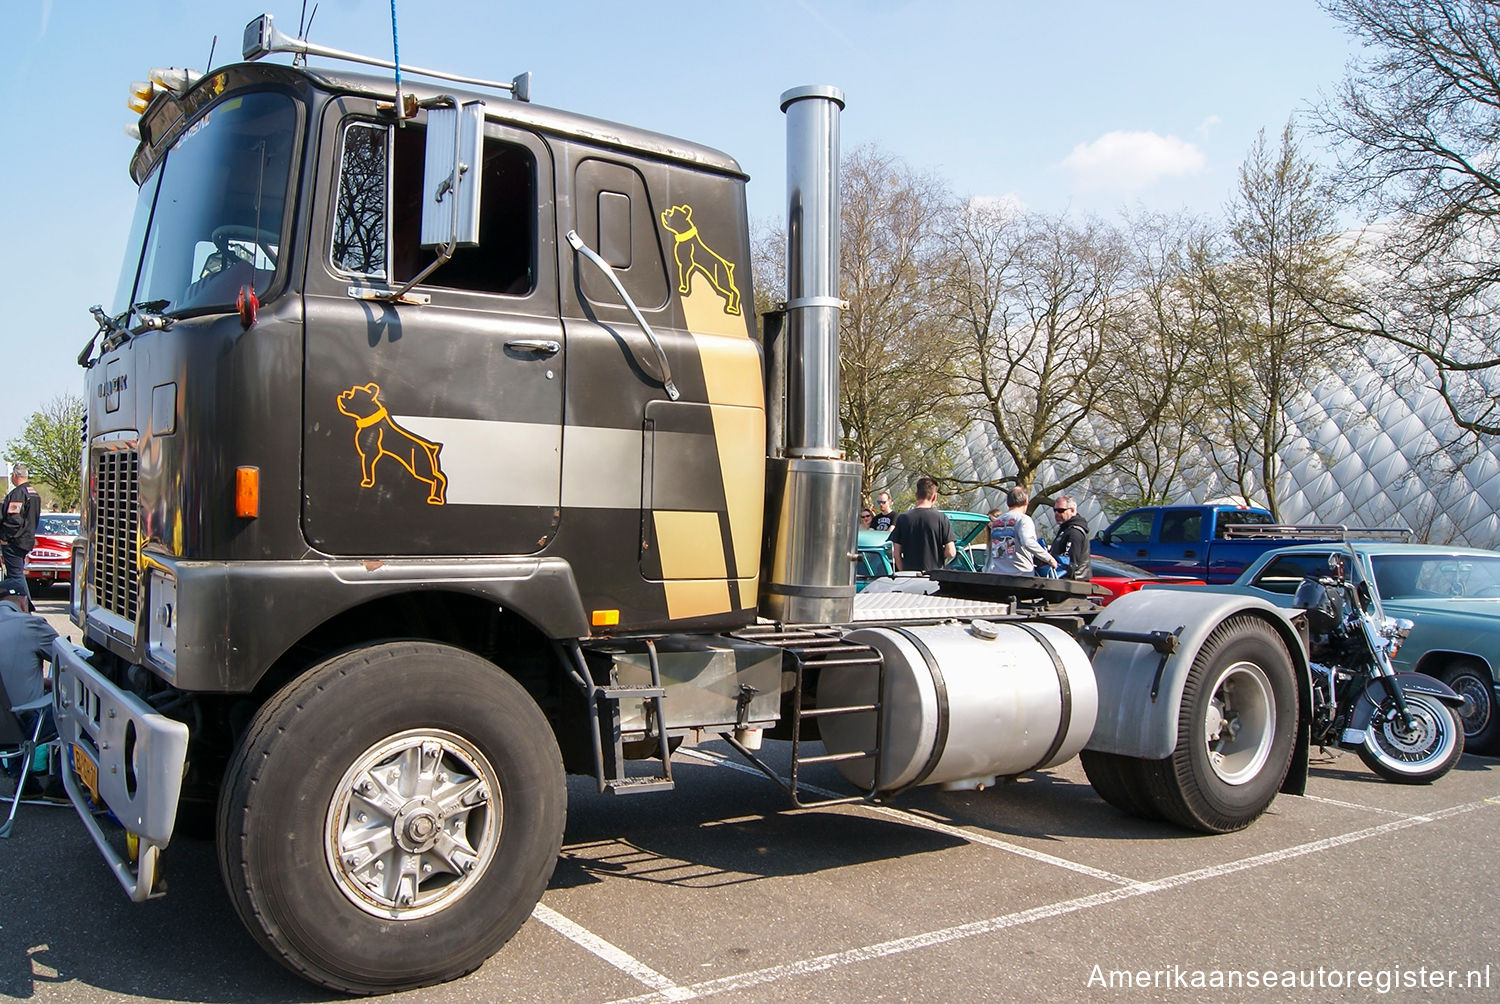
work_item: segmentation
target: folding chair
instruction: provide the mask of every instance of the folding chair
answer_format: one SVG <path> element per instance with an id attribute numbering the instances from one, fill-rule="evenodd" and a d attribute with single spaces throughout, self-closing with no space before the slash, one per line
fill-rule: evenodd
<path id="1" fill-rule="evenodd" d="M 40 743 L 39 738 L 46 716 L 37 714 L 29 735 L 22 727 L 19 715 L 25 712 L 39 712 L 51 703 L 50 695 L 11 709 L 2 681 L 0 683 L 0 765 L 19 764 L 7 819 L 0 826 L 0 838 L 9 838 L 27 778 L 33 774 L 40 775 L 46 773 L 35 768 L 35 753 Z"/>

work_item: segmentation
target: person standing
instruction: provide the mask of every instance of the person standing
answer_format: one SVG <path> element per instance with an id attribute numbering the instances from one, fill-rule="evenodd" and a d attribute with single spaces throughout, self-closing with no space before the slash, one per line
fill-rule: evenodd
<path id="1" fill-rule="evenodd" d="M 1038 563 L 1056 567 L 1057 561 L 1050 552 L 1039 543 L 1034 522 L 1026 511 L 1029 501 L 1029 494 L 1025 488 L 1017 486 L 1009 490 L 1006 497 L 1007 511 L 990 522 L 990 536 L 989 553 L 984 572 L 1017 575 L 1032 575 Z"/>
<path id="2" fill-rule="evenodd" d="M 29 484 L 29 469 L 25 463 L 17 463 L 12 466 L 10 481 L 13 487 L 5 497 L 0 510 L 0 560 L 3 560 L 4 576 L 3 585 L 16 590 L 25 598 L 29 609 L 30 600 L 26 585 L 24 567 L 26 557 L 35 546 L 35 533 L 41 509 L 41 499 L 35 488 Z"/>
<path id="3" fill-rule="evenodd" d="M 1077 512 L 1075 497 L 1064 495 L 1054 500 L 1053 509 L 1058 528 L 1050 549 L 1053 556 L 1059 559 L 1066 556 L 1068 560 L 1067 570 L 1062 577 L 1087 582 L 1090 578 L 1090 550 L 1088 524 Z"/>
<path id="4" fill-rule="evenodd" d="M 915 483 L 916 506 L 896 517 L 889 539 L 892 545 L 894 566 L 897 571 L 928 571 L 941 568 L 956 555 L 956 544 L 951 524 L 946 515 L 935 507 L 937 489 L 935 480 L 924 476 Z M 889 507 L 889 496 L 882 492 L 885 507 Z"/>
<path id="5" fill-rule="evenodd" d="M 880 492 L 877 497 L 877 508 L 872 521 L 871 529 L 888 531 L 893 528 L 896 518 L 892 510 L 892 500 L 888 492 Z"/>

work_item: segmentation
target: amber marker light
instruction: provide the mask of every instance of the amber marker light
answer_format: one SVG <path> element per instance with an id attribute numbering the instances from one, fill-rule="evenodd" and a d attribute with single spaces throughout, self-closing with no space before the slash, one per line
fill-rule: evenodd
<path id="1" fill-rule="evenodd" d="M 137 81 L 130 85 L 127 105 L 130 110 L 138 115 L 143 114 L 150 103 L 155 91 L 155 85 L 150 81 Z"/>
<path id="2" fill-rule="evenodd" d="M 241 466 L 236 468 L 235 497 L 235 512 L 238 517 L 247 518 L 257 518 L 259 514 L 259 468 L 254 466 Z"/>
<path id="3" fill-rule="evenodd" d="M 598 627 L 617 626 L 619 623 L 619 612 L 616 608 L 611 610 L 593 610 L 591 613 L 591 626 Z"/>

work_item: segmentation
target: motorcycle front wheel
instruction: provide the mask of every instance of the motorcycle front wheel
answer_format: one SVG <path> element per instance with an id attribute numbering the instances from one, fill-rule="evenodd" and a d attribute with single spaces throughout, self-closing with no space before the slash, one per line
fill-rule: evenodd
<path id="1" fill-rule="evenodd" d="M 1457 762 L 1463 753 L 1464 739 L 1462 724 L 1455 710 L 1426 694 L 1407 692 L 1405 698 L 1413 720 L 1413 727 L 1407 728 L 1394 701 L 1388 699 L 1381 704 L 1366 730 L 1365 742 L 1358 748 L 1358 755 L 1370 769 L 1388 781 L 1410 784 L 1429 783 L 1446 774 Z"/>

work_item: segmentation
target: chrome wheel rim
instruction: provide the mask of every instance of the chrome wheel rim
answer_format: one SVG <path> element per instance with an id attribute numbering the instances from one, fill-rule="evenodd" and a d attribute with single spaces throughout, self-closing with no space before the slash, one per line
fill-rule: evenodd
<path id="1" fill-rule="evenodd" d="M 1489 682 L 1472 673 L 1463 672 L 1450 679 L 1450 686 L 1463 700 L 1462 706 L 1457 709 L 1466 735 L 1476 735 L 1488 725 L 1492 714 L 1492 707 Z"/>
<path id="2" fill-rule="evenodd" d="M 1209 765 L 1217 777 L 1226 784 L 1236 786 L 1247 783 L 1259 775 L 1269 756 L 1275 732 L 1275 708 L 1270 681 L 1263 669 L 1252 662 L 1237 662 L 1224 669 L 1212 684 L 1210 700 L 1203 725 L 1203 739 Z"/>
<path id="3" fill-rule="evenodd" d="M 1367 747 L 1395 770 L 1408 773 L 1419 772 L 1443 761 L 1452 750 L 1457 739 L 1452 728 L 1445 728 L 1439 717 L 1447 718 L 1446 708 L 1422 694 L 1406 693 L 1406 702 L 1413 721 L 1411 729 L 1406 727 L 1394 702 L 1387 702 L 1379 711 L 1368 732 Z"/>
<path id="4" fill-rule="evenodd" d="M 328 810 L 325 829 L 325 857 L 339 891 L 364 911 L 386 919 L 413 920 L 444 910 L 474 887 L 495 859 L 504 807 L 496 771 L 476 746 L 461 737 L 441 729 L 416 729 L 389 736 L 357 757 L 338 784 Z"/>

